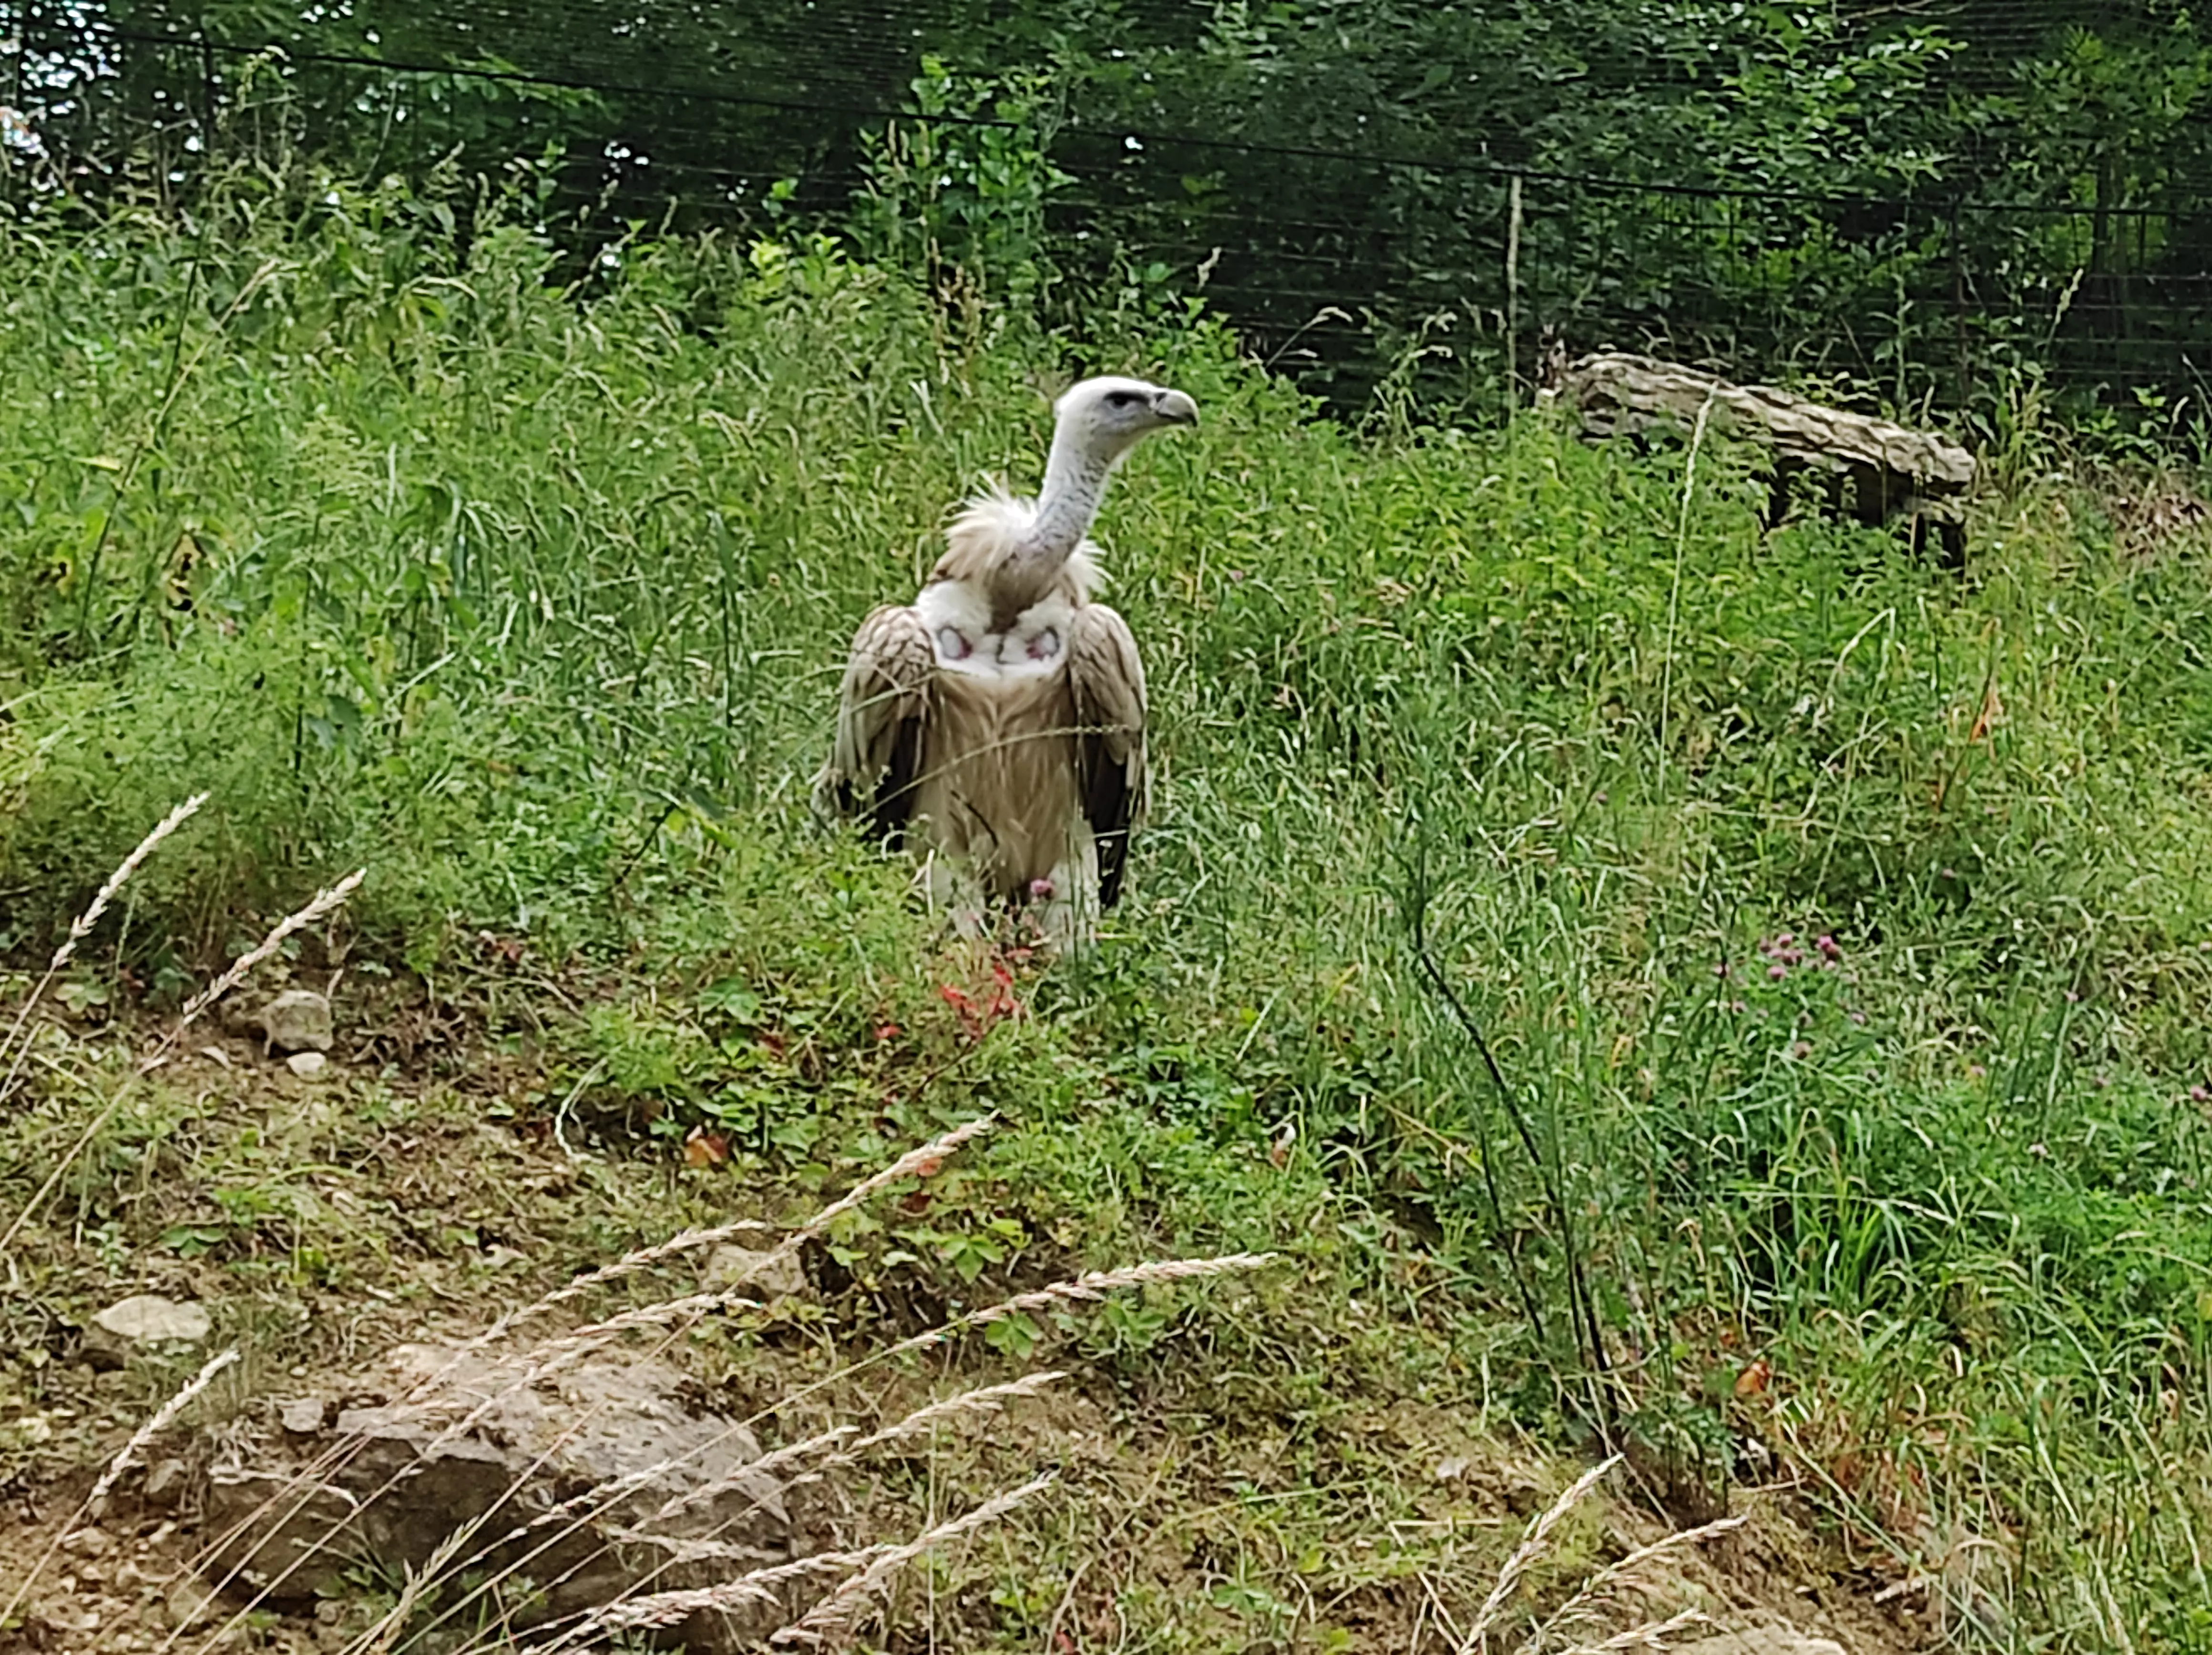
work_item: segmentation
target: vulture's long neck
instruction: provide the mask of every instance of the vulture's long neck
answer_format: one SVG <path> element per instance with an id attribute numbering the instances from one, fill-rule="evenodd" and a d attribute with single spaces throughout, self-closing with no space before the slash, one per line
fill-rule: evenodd
<path id="1" fill-rule="evenodd" d="M 1103 500 L 1115 461 L 1091 450 L 1064 425 L 1056 428 L 1035 518 L 1027 533 L 1012 548 L 996 572 L 992 591 L 994 630 L 1003 630 L 1048 591 L 1091 528 Z"/>

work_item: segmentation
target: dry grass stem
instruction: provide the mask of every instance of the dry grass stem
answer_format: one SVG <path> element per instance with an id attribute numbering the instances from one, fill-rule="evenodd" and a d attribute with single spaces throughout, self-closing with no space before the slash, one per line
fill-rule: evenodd
<path id="1" fill-rule="evenodd" d="M 463 1353 L 471 1353 L 501 1339 L 514 1327 L 604 1284 L 650 1267 L 679 1253 L 721 1244 L 739 1234 L 761 1231 L 771 1228 L 758 1221 L 742 1220 L 711 1228 L 687 1230 L 663 1242 L 625 1255 L 623 1258 L 579 1276 L 538 1300 L 503 1317 L 458 1348 Z"/>
<path id="2" fill-rule="evenodd" d="M 179 1415 L 207 1389 L 217 1375 L 240 1360 L 240 1350 L 234 1346 L 209 1360 L 191 1380 L 171 1397 L 136 1433 L 106 1467 L 84 1502 L 95 1514 L 124 1474 L 137 1463 L 147 1446 L 173 1423 Z"/>
<path id="3" fill-rule="evenodd" d="M 387 1610 L 347 1646 L 349 1652 L 388 1651 L 397 1636 L 409 1628 L 422 1596 L 441 1580 L 459 1549 L 473 1537 L 481 1519 L 459 1525 L 438 1545 L 419 1567 L 409 1567 L 401 1587 Z"/>
<path id="4" fill-rule="evenodd" d="M 357 870 L 331 888 L 320 891 L 306 906 L 279 921 L 256 947 L 240 956 L 216 980 L 187 1001 L 164 1046 L 169 1044 L 204 1010 L 276 952 L 290 936 L 327 916 L 346 901 L 365 876 L 365 870 Z"/>
<path id="5" fill-rule="evenodd" d="M 1028 1309 L 1096 1300 L 1117 1288 L 1203 1277 L 1261 1267 L 1275 1260 L 1275 1254 L 1237 1254 L 1204 1259 L 1164 1261 L 1110 1272 L 1097 1272 L 1000 1302 L 872 1352 L 848 1366 L 798 1389 L 745 1422 L 755 1426 L 778 1411 L 793 1406 L 832 1385 L 849 1379 L 866 1369 L 897 1357 L 931 1349 L 969 1331 Z"/>
<path id="6" fill-rule="evenodd" d="M 690 1506 L 714 1497 L 744 1477 L 777 1476 L 798 1460 L 835 1446 L 854 1434 L 857 1427 L 844 1426 L 786 1446 L 686 1493 L 672 1498 L 648 1521 L 659 1521 Z M 663 1474 L 670 1467 L 727 1440 L 738 1429 L 734 1425 L 678 1458 L 647 1466 L 570 1497 L 510 1531 L 506 1538 L 512 1539 L 599 1507 L 604 1507 Z"/>
<path id="7" fill-rule="evenodd" d="M 701 1537 L 664 1534 L 644 1529 L 624 1528 L 610 1531 L 610 1543 L 646 1548 L 668 1554 L 662 1568 L 703 1561 L 736 1561 L 760 1566 L 775 1555 L 760 1547 Z"/>
<path id="8" fill-rule="evenodd" d="M 763 1257 L 763 1272 L 793 1257 L 805 1243 L 887 1185 L 908 1177 L 932 1173 L 937 1162 L 995 1125 L 995 1115 L 988 1114 L 953 1130 L 906 1155 L 815 1215 Z M 689 1231 L 580 1276 L 536 1301 L 503 1317 L 459 1349 L 469 1353 L 504 1337 L 515 1327 L 594 1288 L 649 1267 L 677 1253 L 718 1243 L 757 1226 L 752 1220 L 712 1229 Z M 728 1295 L 700 1295 L 698 1300 L 708 1309 Z"/>
<path id="9" fill-rule="evenodd" d="M 800 1619 L 773 1634 L 771 1641 L 781 1644 L 799 1643 L 817 1646 L 841 1643 L 853 1635 L 874 1609 L 893 1576 L 907 1564 L 939 1546 L 994 1521 L 1051 1485 L 1056 1478 L 1049 1471 L 921 1535 L 912 1542 L 884 1553 L 863 1569 L 853 1574 Z"/>
<path id="10" fill-rule="evenodd" d="M 193 795 L 170 812 L 109 875 L 84 911 L 72 923 L 67 936 L 56 949 L 46 970 L 21 1004 L 4 1039 L 0 1039 L 0 1052 L 13 1052 L 6 1076 L 0 1079 L 0 1099 L 10 1095 L 19 1077 L 26 1046 L 17 1046 L 33 1010 L 54 977 L 68 964 L 78 943 L 92 931 L 121 888 L 156 847 L 201 808 L 210 796 L 204 792 Z"/>
<path id="11" fill-rule="evenodd" d="M 163 1063 L 179 1039 L 201 1012 L 276 949 L 286 937 L 330 912 L 347 899 L 363 877 L 363 870 L 357 870 L 337 886 L 319 893 L 306 907 L 280 922 L 255 949 L 240 957 L 214 984 L 188 1002 L 177 1020 L 150 1053 L 137 1064 L 137 1074 L 143 1076 Z M 71 1165 L 117 1112 L 127 1093 L 119 1086 L 0 1237 L 0 1256 L 4 1256 L 16 1238 L 53 1192 Z M 0 1097 L 4 1097 L 20 1070 L 12 1064 L 5 1082 L 0 1082 Z M 142 853 L 158 840 L 151 834 L 141 847 Z M 182 820 L 173 811 L 172 820 Z"/>
<path id="12" fill-rule="evenodd" d="M 805 1241 L 823 1232 L 838 1218 L 856 1209 L 884 1188 L 910 1177 L 934 1175 L 939 1161 L 997 1125 L 995 1113 L 988 1113 L 945 1133 L 904 1155 L 887 1167 L 867 1179 L 791 1233 L 763 1262 L 763 1270 L 795 1254 Z"/>
<path id="13" fill-rule="evenodd" d="M 1012 1381 L 964 1391 L 926 1405 L 886 1428 L 857 1441 L 841 1458 L 856 1458 L 870 1451 L 915 1436 L 946 1421 L 995 1414 L 1010 1402 L 1035 1396 L 1067 1376 L 1062 1371 L 1046 1371 Z"/>
<path id="14" fill-rule="evenodd" d="M 66 964 L 78 942 L 89 934 L 120 889 L 160 843 L 173 834 L 208 801 L 208 793 L 196 793 L 170 812 L 117 867 L 96 893 L 88 908 L 72 923 L 68 937 L 53 955 L 49 969 L 55 972 Z"/>
<path id="15" fill-rule="evenodd" d="M 1035 1395 L 1066 1375 L 1050 1372 L 963 1392 L 919 1408 L 888 1427 L 840 1450 L 859 1428 L 847 1424 L 784 1446 L 669 1499 L 645 1521 L 659 1524 L 693 1506 L 712 1500 L 745 1482 L 766 1477 L 783 1487 L 818 1481 L 833 1471 L 854 1464 L 866 1452 L 910 1438 L 945 1421 L 977 1417 L 999 1411 L 1008 1402 Z M 670 1555 L 655 1575 L 670 1567 L 702 1561 L 753 1561 L 750 1549 L 716 1542 L 711 1535 L 680 1537 L 658 1535 L 640 1530 L 624 1530 L 614 1539 L 653 1546 Z M 642 1478 L 659 1474 L 664 1465 L 580 1494 L 509 1533 L 508 1539 L 594 1506 L 604 1507 Z M 822 1463 L 793 1477 L 791 1471 L 817 1455 Z M 757 1500 L 727 1519 L 735 1522 L 758 1507 Z M 727 1432 L 692 1451 L 700 1452 L 727 1438 Z M 666 1594 L 672 1603 L 684 1595 Z"/>
<path id="16" fill-rule="evenodd" d="M 1461 1655 L 1470 1655 L 1486 1646 L 1489 1631 L 1494 1627 L 1526 1573 L 1548 1551 L 1551 1535 L 1572 1510 L 1623 1458 L 1617 1453 L 1587 1471 L 1566 1489 L 1552 1506 L 1532 1523 L 1520 1543 L 1501 1569 L 1492 1590 L 1477 1614 L 1461 1646 Z"/>
<path id="17" fill-rule="evenodd" d="M 1576 1616 L 1593 1612 L 1601 1597 L 1633 1574 L 1642 1566 L 1672 1551 L 1694 1546 L 1742 1526 L 1748 1519 L 1747 1514 L 1739 1514 L 1667 1536 L 1623 1557 L 1586 1581 L 1577 1592 L 1539 1628 L 1522 1647 L 1521 1655 L 1533 1655 L 1545 1640 L 1563 1629 Z"/>
<path id="18" fill-rule="evenodd" d="M 1664 1651 L 1666 1639 L 1690 1628 L 1710 1624 L 1710 1617 L 1694 1610 L 1682 1611 L 1665 1621 L 1638 1627 L 1615 1634 L 1600 1642 L 1575 1646 L 1561 1655 L 1615 1655 L 1616 1652 L 1636 1650 Z"/>
<path id="19" fill-rule="evenodd" d="M 536 1355 L 544 1355 L 562 1353 L 580 1345 L 601 1346 L 619 1334 L 650 1327 L 664 1327 L 674 1323 L 689 1323 L 719 1309 L 761 1308 L 759 1301 L 734 1290 L 696 1294 L 629 1309 L 601 1321 L 584 1325 L 569 1334 L 535 1347 Z"/>
<path id="20" fill-rule="evenodd" d="M 647 1520 L 659 1523 L 693 1506 L 716 1499 L 738 1483 L 761 1478 L 782 1479 L 792 1468 L 815 1456 L 835 1449 L 855 1432 L 856 1428 L 848 1424 L 781 1447 L 667 1500 Z M 736 1433 L 734 1426 L 701 1447 L 713 1447 Z M 832 1465 L 848 1462 L 850 1454 L 835 1454 L 828 1463 Z"/>
<path id="21" fill-rule="evenodd" d="M 1101 1300 L 1114 1291 L 1176 1282 L 1261 1268 L 1274 1261 L 1278 1255 L 1245 1253 L 1201 1258 L 1159 1261 L 1102 1272 L 1094 1272 L 1012 1298 L 963 1316 L 886 1349 L 884 1356 L 928 1349 L 966 1331 L 1019 1313 Z"/>
<path id="22" fill-rule="evenodd" d="M 677 1624 L 702 1611 L 726 1611 L 777 1600 L 775 1589 L 778 1585 L 813 1574 L 864 1570 L 892 1549 L 878 1545 L 859 1551 L 823 1553 L 749 1573 L 714 1587 L 659 1593 L 616 1603 L 592 1611 L 578 1626 L 556 1642 L 546 1654 L 601 1634 L 659 1628 Z"/>
<path id="23" fill-rule="evenodd" d="M 105 1509 L 105 1502 L 118 1481 L 138 1460 L 148 1446 L 166 1429 L 191 1403 L 202 1394 L 218 1374 L 239 1360 L 240 1352 L 234 1347 L 211 1359 L 140 1427 L 109 1464 L 70 1519 L 59 1529 L 0 1613 L 0 1624 L 9 1624 L 33 1585 L 60 1547 L 88 1515 L 96 1518 Z"/>

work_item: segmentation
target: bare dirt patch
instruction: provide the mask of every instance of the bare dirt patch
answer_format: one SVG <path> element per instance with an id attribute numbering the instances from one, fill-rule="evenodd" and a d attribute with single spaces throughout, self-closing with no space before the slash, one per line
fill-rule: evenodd
<path id="1" fill-rule="evenodd" d="M 391 1584 L 365 1578 L 341 1597 L 286 1607 L 207 1596 L 206 1470 L 216 1448 L 303 1392 L 343 1393 L 364 1366 L 404 1342 L 465 1334 L 594 1265 L 693 1223 L 785 1221 L 807 1197 L 628 1143 L 596 1144 L 578 1118 L 550 1130 L 560 1094 L 525 1040 L 502 1043 L 467 1019 L 402 1042 L 385 1019 L 368 1039 L 340 1040 L 328 1077 L 302 1081 L 241 1032 L 211 1034 L 123 1094 L 34 1228 L 7 1315 L 22 1337 L 0 1364 L 12 1531 L 0 1603 L 55 1549 L 0 1634 L 0 1648 L 59 1652 L 347 1648 L 390 1603 Z M 823 1519 L 840 1546 L 915 1532 L 1048 1465 L 1056 1489 L 896 1587 L 889 1647 L 1113 1649 L 1148 1635 L 1176 1648 L 1453 1649 L 1524 1531 L 1580 1468 L 1469 1428 L 1463 1406 L 1368 1392 L 1350 1368 L 1333 1379 L 1299 1373 L 1295 1329 L 1285 1334 L 1280 1375 L 1206 1379 L 1206 1358 L 1088 1356 L 1075 1334 L 1051 1331 L 1028 1362 L 1072 1370 L 1060 1388 L 975 1429 L 937 1433 L 821 1491 Z M 855 1375 L 852 1358 L 945 1311 L 953 1283 L 848 1270 L 817 1249 L 799 1292 L 710 1321 L 665 1348 L 729 1411 L 772 1416 L 761 1434 L 769 1448 L 841 1422 L 871 1430 L 940 1396 L 1025 1369 L 975 1345 Z M 1868 1655 L 1921 1648 L 1929 1635 L 1911 1596 L 1874 1602 L 1889 1582 L 1851 1567 L 1783 1490 L 1744 1498 L 1745 1527 L 1645 1571 L 1601 1610 L 1612 1631 L 1693 1608 L 1724 1626 L 1784 1621 Z M 91 1479 L 195 1365 L 197 1358 L 98 1373 L 79 1359 L 78 1330 L 106 1301 L 143 1290 L 202 1301 L 244 1359 L 146 1458 L 162 1484 L 151 1499 L 143 1466 L 95 1524 L 71 1525 Z M 1577 1512 L 1525 1579 L 1514 1611 L 1528 1625 L 1669 1526 L 1601 1495 Z M 100 1109 L 57 1089 L 14 1124 L 19 1149 L 59 1155 Z M 79 1073 L 119 1076 L 131 1031 L 64 1028 Z M 697 1260 L 683 1260 L 596 1309 L 693 1288 Z M 450 1628 L 423 1647 L 464 1647 Z"/>

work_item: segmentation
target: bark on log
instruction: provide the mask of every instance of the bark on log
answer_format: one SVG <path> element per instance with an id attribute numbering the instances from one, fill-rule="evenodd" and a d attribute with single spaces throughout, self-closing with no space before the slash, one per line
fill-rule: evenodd
<path id="1" fill-rule="evenodd" d="M 1709 373 L 1645 356 L 1605 351 L 1567 364 L 1552 392 L 1574 410 L 1584 435 L 1591 440 L 1667 427 L 1687 434 L 1706 408 L 1709 427 L 1764 445 L 1772 454 L 1774 476 L 1768 521 L 1774 524 L 1786 514 L 1792 478 L 1809 475 L 1820 486 L 1828 512 L 1872 525 L 1902 523 L 1917 551 L 1935 535 L 1949 567 L 1964 564 L 1964 506 L 1977 479 L 1977 461 L 1965 448 L 1933 433 L 1818 403 L 1770 386 L 1735 385 Z"/>

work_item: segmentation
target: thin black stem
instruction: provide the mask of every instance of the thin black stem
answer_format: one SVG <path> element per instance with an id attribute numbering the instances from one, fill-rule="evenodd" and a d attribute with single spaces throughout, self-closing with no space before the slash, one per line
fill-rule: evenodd
<path id="1" fill-rule="evenodd" d="M 1430 945 L 1425 922 L 1432 890 L 1427 874 L 1427 838 L 1425 831 L 1417 839 L 1408 881 L 1407 914 L 1413 950 L 1435 993 L 1474 1047 L 1535 1173 L 1559 1238 L 1566 1269 L 1571 1320 L 1591 1373 L 1591 1394 L 1596 1417 L 1609 1438 L 1613 1418 L 1608 1365 L 1593 1296 L 1588 1284 L 1576 1227 L 1553 1158 L 1546 1156 L 1480 1022 L 1447 977 Z M 1481 1137 L 1481 1163 L 1494 1218 L 1503 1212 L 1490 1164 L 1487 1114 L 1478 1106 L 1477 1126 Z M 1534 1294 L 1514 1259 L 1515 1281 L 1540 1342 L 1546 1340 L 1542 1323 L 1534 1307 Z"/>

